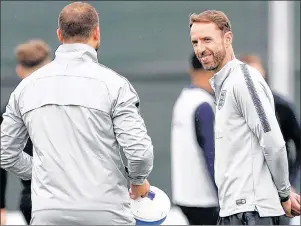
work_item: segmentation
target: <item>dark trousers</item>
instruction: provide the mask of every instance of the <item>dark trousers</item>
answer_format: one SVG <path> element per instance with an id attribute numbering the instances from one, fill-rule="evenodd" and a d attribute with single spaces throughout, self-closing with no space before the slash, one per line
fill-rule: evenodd
<path id="1" fill-rule="evenodd" d="M 32 208 L 31 202 L 31 198 L 30 195 L 23 195 L 21 198 L 19 207 L 28 225 L 30 224 Z"/>
<path id="2" fill-rule="evenodd" d="M 218 222 L 217 224 L 220 225 L 279 225 L 280 223 L 279 221 L 280 217 L 260 217 L 258 213 L 259 212 L 254 211 L 252 212 L 245 212 L 236 214 L 226 217 L 219 217 Z"/>
<path id="3" fill-rule="evenodd" d="M 218 208 L 214 207 L 208 208 L 195 207 L 191 207 L 179 206 L 178 204 L 178 206 L 182 211 L 187 218 L 189 222 L 190 225 L 215 225 L 217 224 L 218 216 Z"/>
<path id="4" fill-rule="evenodd" d="M 31 181 L 22 181 L 23 185 L 23 189 L 21 193 L 20 203 L 19 204 L 19 208 L 23 215 L 28 225 L 30 224 L 32 208 L 31 193 Z"/>
<path id="5" fill-rule="evenodd" d="M 282 225 L 290 225 L 291 218 L 287 217 L 284 215 L 285 216 L 281 216 L 279 220 L 279 224 Z"/>

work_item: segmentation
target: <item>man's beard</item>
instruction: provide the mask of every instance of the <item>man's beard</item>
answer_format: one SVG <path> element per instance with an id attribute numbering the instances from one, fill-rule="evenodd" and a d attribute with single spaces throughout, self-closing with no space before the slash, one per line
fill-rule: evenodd
<path id="1" fill-rule="evenodd" d="M 222 47 L 222 49 L 215 52 L 211 52 L 213 58 L 213 62 L 209 64 L 205 65 L 207 64 L 202 64 L 201 60 L 200 62 L 205 70 L 208 71 L 216 71 L 223 61 L 226 55 L 226 51 L 224 47 Z"/>

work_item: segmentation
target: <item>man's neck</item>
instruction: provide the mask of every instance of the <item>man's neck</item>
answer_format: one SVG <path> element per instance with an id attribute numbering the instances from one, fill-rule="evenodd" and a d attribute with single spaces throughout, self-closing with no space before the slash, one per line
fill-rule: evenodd
<path id="1" fill-rule="evenodd" d="M 236 59 L 234 52 L 229 53 L 231 54 L 226 55 L 225 59 L 224 59 L 222 64 L 214 71 L 214 74 L 218 73 L 227 63 L 235 59 Z"/>
<path id="2" fill-rule="evenodd" d="M 51 61 L 46 61 L 32 68 L 29 68 L 25 70 L 22 78 L 23 79 L 27 77 L 37 70 L 45 65 Z"/>
<path id="3" fill-rule="evenodd" d="M 64 39 L 63 44 L 83 44 L 88 45 L 94 49 L 95 49 L 95 43 L 94 45 L 93 41 L 89 40 L 84 41 L 76 40 L 65 40 Z"/>
<path id="4" fill-rule="evenodd" d="M 26 71 L 23 76 L 22 79 L 24 79 L 33 73 L 35 70 L 26 70 Z"/>

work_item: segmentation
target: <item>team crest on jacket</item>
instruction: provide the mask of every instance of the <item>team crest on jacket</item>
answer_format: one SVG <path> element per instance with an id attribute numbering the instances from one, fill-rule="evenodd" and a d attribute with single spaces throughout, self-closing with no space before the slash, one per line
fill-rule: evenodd
<path id="1" fill-rule="evenodd" d="M 227 90 L 222 90 L 220 96 L 218 104 L 218 109 L 220 110 L 223 106 L 225 102 L 226 94 Z"/>

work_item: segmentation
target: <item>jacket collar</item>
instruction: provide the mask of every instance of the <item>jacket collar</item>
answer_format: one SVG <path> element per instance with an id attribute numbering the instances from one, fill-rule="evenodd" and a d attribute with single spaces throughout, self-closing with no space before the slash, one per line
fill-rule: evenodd
<path id="1" fill-rule="evenodd" d="M 72 44 L 63 44 L 59 46 L 55 53 L 55 59 L 62 60 L 72 60 L 79 59 L 87 61 L 91 61 L 98 62 L 97 53 L 95 49 L 89 45 L 80 43 L 74 43 Z"/>
<path id="2" fill-rule="evenodd" d="M 228 77 L 231 72 L 231 71 L 240 61 L 236 59 L 234 59 L 225 64 L 224 66 L 219 72 L 215 73 L 213 77 L 209 80 L 211 86 L 215 93 L 215 96 L 218 97 L 220 92 L 221 86 L 222 88 L 223 83 L 227 77 Z"/>

